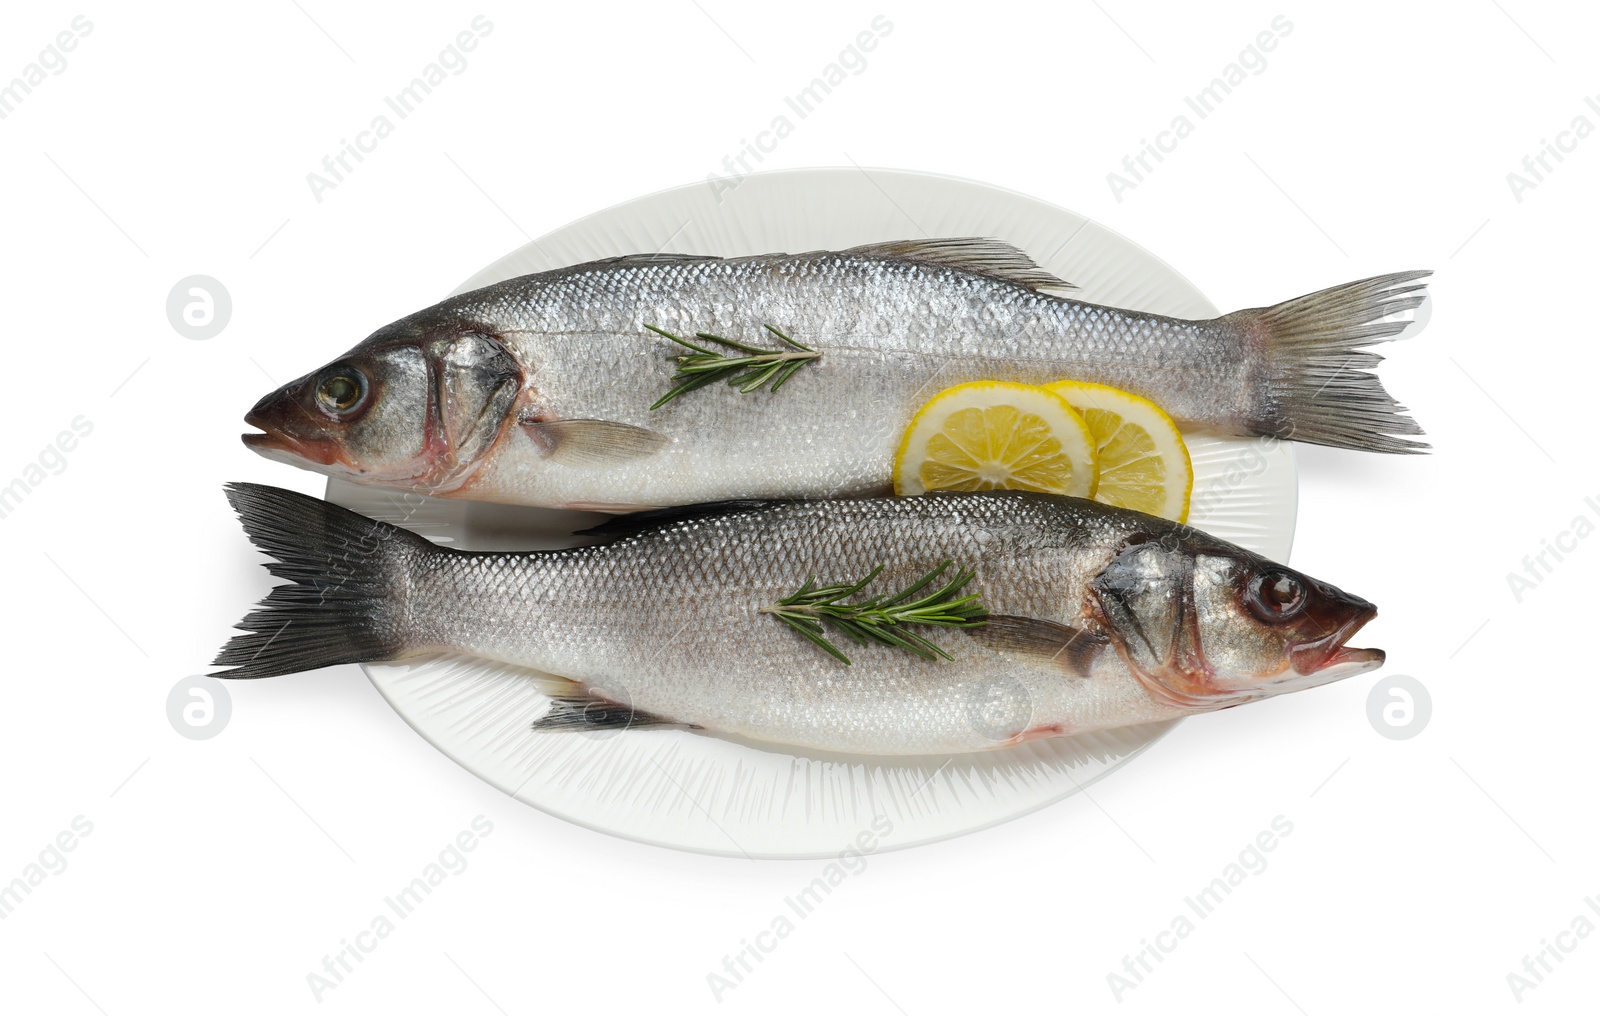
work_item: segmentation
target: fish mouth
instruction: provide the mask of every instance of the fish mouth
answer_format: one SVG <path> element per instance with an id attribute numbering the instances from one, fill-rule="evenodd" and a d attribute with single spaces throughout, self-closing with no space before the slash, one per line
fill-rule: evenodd
<path id="1" fill-rule="evenodd" d="M 270 459 L 293 462 L 299 460 L 323 466 L 350 466 L 342 447 L 336 439 L 325 437 L 302 437 L 289 433 L 258 406 L 243 418 L 246 424 L 260 429 L 263 433 L 245 433 L 240 437 L 246 446 Z"/>
<path id="2" fill-rule="evenodd" d="M 1351 647 L 1343 644 L 1377 615 L 1377 607 L 1369 603 L 1363 603 L 1358 613 L 1343 625 L 1323 638 L 1297 646 L 1289 652 L 1291 667 L 1299 675 L 1318 674 L 1337 667 L 1341 676 L 1350 676 L 1376 669 L 1386 661 L 1386 653 L 1381 649 Z"/>

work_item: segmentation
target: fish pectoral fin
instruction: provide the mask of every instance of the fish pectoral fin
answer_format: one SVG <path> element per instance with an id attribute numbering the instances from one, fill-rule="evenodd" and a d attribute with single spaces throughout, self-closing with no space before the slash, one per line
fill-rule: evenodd
<path id="1" fill-rule="evenodd" d="M 568 691 L 552 695 L 550 710 L 532 723 L 532 729 L 536 731 L 583 731 L 637 729 L 703 729 L 696 725 L 680 722 L 593 694 L 574 687 Z"/>
<path id="2" fill-rule="evenodd" d="M 669 441 L 666 436 L 650 429 L 613 421 L 580 419 L 547 421 L 523 420 L 519 423 L 545 457 L 566 465 L 603 468 L 650 455 Z"/>
<path id="3" fill-rule="evenodd" d="M 991 614 L 984 625 L 966 629 L 968 634 L 993 648 L 1055 665 L 1069 677 L 1087 678 L 1096 659 L 1109 643 L 1107 636 L 1048 620 L 1024 616 Z"/>

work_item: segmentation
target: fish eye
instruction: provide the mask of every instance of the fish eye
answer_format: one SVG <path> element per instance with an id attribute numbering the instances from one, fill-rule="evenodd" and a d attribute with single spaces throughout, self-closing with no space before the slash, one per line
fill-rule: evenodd
<path id="1" fill-rule="evenodd" d="M 322 378 L 316 390 L 316 399 L 322 409 L 333 414 L 346 414 L 352 412 L 364 402 L 367 390 L 366 380 L 361 372 L 352 368 L 341 368 Z"/>
<path id="2" fill-rule="evenodd" d="M 1264 620 L 1271 621 L 1284 620 L 1297 614 L 1306 602 L 1306 591 L 1303 583 L 1295 575 L 1279 571 L 1270 571 L 1257 574 L 1251 581 L 1248 593 L 1249 606 Z"/>

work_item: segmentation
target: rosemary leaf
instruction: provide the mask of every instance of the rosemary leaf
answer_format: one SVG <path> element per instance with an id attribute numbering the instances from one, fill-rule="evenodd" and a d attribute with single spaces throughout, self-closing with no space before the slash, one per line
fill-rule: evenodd
<path id="1" fill-rule="evenodd" d="M 781 369 L 772 386 L 771 391 L 775 392 L 780 389 L 787 380 L 802 366 L 809 361 L 796 360 Z"/>
<path id="2" fill-rule="evenodd" d="M 808 639 L 848 666 L 851 662 L 845 655 L 829 642 L 823 634 L 820 625 L 808 618 L 803 618 L 776 611 L 778 618 Z"/>
<path id="3" fill-rule="evenodd" d="M 972 570 L 959 570 L 938 589 L 908 603 L 908 598 L 933 584 L 952 564 L 948 559 L 894 596 L 880 594 L 856 603 L 840 602 L 859 593 L 883 571 L 883 564 L 873 568 L 861 581 L 817 587 L 815 577 L 809 578 L 796 593 L 761 611 L 775 616 L 848 666 L 851 660 L 826 637 L 824 622 L 858 644 L 876 643 L 906 650 L 925 659 L 953 659 L 947 652 L 923 636 L 904 627 L 911 624 L 950 627 L 971 627 L 985 624 L 988 613 L 975 594 L 956 596 L 975 576 Z"/>
<path id="4" fill-rule="evenodd" d="M 679 382 L 649 408 L 654 410 L 685 394 L 720 380 L 747 394 L 768 386 L 774 393 L 804 365 L 820 357 L 820 353 L 799 343 L 772 325 L 763 326 L 793 351 L 764 349 L 705 332 L 697 332 L 695 338 L 720 345 L 749 355 L 729 356 L 685 339 L 657 326 L 646 324 L 645 328 L 695 352 L 677 356 L 677 368 L 671 380 Z"/>
<path id="5" fill-rule="evenodd" d="M 718 343 L 727 347 L 754 354 L 763 355 L 770 353 L 771 351 L 748 345 L 706 332 L 697 332 L 696 337 L 701 339 Z"/>
<path id="6" fill-rule="evenodd" d="M 797 349 L 808 352 L 814 351 L 808 347 L 801 344 L 772 325 L 764 325 L 765 329 L 770 332 L 785 343 Z"/>
<path id="7" fill-rule="evenodd" d="M 676 386 L 650 407 L 652 410 L 660 407 L 678 396 L 716 382 L 719 378 L 714 374 L 689 375 L 689 379 Z"/>
<path id="8" fill-rule="evenodd" d="M 645 328 L 665 337 L 674 342 L 708 356 L 716 356 L 717 354 L 687 341 L 660 328 L 646 323 Z"/>

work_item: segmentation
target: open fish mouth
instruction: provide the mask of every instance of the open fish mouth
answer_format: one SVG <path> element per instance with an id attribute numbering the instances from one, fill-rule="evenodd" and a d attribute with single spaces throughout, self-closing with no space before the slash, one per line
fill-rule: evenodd
<path id="1" fill-rule="evenodd" d="M 263 428 L 264 433 L 244 433 L 241 439 L 246 446 L 270 459 L 301 465 L 307 462 L 325 466 L 341 465 L 350 466 L 337 440 L 329 438 L 297 438 L 275 430 Z M 263 425 L 247 416 L 245 422 L 258 427 Z"/>
<path id="2" fill-rule="evenodd" d="M 1336 630 L 1323 638 L 1297 646 L 1289 652 L 1291 667 L 1295 673 L 1302 676 L 1323 675 L 1337 667 L 1337 677 L 1346 677 L 1376 669 L 1385 662 L 1386 654 L 1382 649 L 1350 647 L 1344 644 L 1377 615 L 1377 607 L 1367 603 L 1358 614 Z"/>

